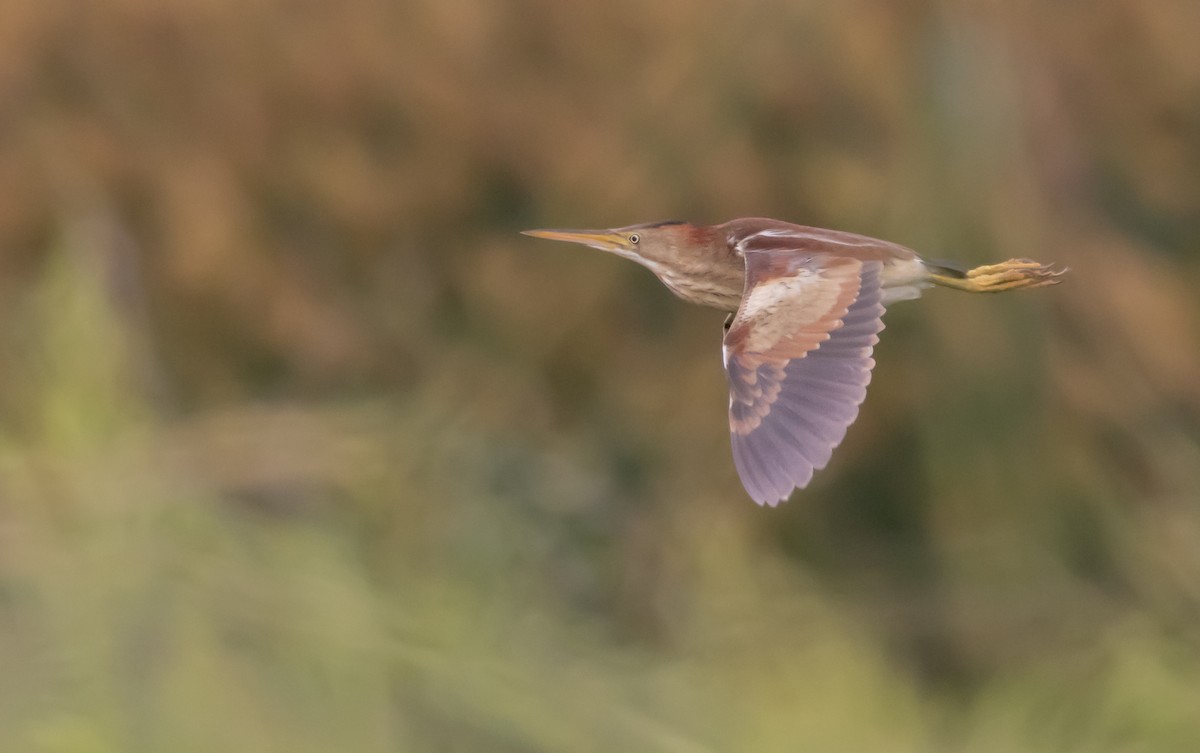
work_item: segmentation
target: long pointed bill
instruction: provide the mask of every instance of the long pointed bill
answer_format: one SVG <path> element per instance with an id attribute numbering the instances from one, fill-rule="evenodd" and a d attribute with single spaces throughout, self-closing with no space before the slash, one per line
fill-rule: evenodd
<path id="1" fill-rule="evenodd" d="M 529 236 L 551 240 L 564 241 L 582 244 L 604 251 L 615 251 L 624 247 L 625 241 L 623 236 L 615 232 L 607 230 L 567 230 L 547 229 L 545 230 L 527 230 L 521 232 Z"/>

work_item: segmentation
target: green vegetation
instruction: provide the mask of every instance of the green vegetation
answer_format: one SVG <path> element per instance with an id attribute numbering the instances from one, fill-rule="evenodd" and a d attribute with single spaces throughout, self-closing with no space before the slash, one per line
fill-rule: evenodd
<path id="1" fill-rule="evenodd" d="M 824 752 L 1194 751 L 1200 743 L 1200 310 L 1200 170 L 1194 4 L 1105 0 L 1087 5 L 717 2 L 349 2 L 327 4 L 109 1 L 89 7 L 15 1 L 0 8 L 0 676 L 0 751 L 59 753 L 166 751 Z M 890 312 L 866 409 L 827 471 L 782 509 L 758 509 L 741 493 L 727 449 L 717 313 L 685 307 L 632 265 L 519 237 L 521 227 L 621 224 L 681 215 L 712 222 L 750 213 L 873 233 L 968 263 L 1026 255 L 1073 266 L 1072 279 L 1056 289 L 988 299 L 936 291 Z"/>

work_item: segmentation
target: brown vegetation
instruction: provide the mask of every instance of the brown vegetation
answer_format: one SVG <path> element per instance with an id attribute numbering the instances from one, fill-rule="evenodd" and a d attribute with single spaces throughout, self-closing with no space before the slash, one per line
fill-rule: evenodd
<path id="1" fill-rule="evenodd" d="M 226 750 L 764 751 L 773 750 L 1195 750 L 1200 730 L 1200 302 L 1200 6 L 1193 2 L 699 2 L 134 0 L 16 2 L 0 3 L 0 658 L 0 749 L 49 751 Z M 781 510 L 759 510 L 742 495 L 728 452 L 718 313 L 683 306 L 634 265 L 521 237 L 523 227 L 616 225 L 674 217 L 714 221 L 756 214 L 877 235 L 967 263 L 1029 256 L 1072 266 L 1071 280 L 1055 289 L 986 300 L 938 290 L 890 312 L 865 410 L 828 470 Z"/>

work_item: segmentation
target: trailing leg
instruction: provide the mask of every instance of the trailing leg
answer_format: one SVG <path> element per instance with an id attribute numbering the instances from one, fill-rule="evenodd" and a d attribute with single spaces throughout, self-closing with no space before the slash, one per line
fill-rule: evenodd
<path id="1" fill-rule="evenodd" d="M 935 284 L 968 292 L 992 293 L 1025 288 L 1034 288 L 1058 284 L 1068 268 L 1045 264 L 1026 259 L 1013 259 L 1002 263 L 979 266 L 965 271 L 940 263 L 926 262 L 930 272 L 930 280 Z"/>

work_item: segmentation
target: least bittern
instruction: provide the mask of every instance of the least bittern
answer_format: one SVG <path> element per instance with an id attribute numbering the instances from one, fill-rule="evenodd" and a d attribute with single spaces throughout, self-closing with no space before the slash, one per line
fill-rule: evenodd
<path id="1" fill-rule="evenodd" d="M 852 233 L 801 226 L 771 219 L 747 218 L 710 226 L 671 221 L 604 230 L 530 230 L 527 235 L 584 244 L 634 260 L 653 271 L 666 286 L 682 299 L 728 312 L 722 352 L 730 388 L 729 419 L 734 462 L 745 489 L 757 503 L 774 506 L 811 481 L 814 471 L 824 468 L 856 417 L 871 377 L 873 346 L 877 343 L 885 307 L 894 301 L 918 298 L 922 290 L 934 284 L 969 292 L 992 293 L 1057 284 L 1065 270 L 1022 259 L 971 268 L 923 259 L 908 247 Z"/>

